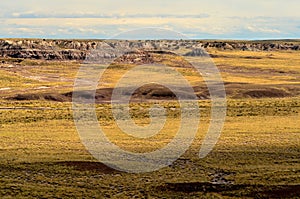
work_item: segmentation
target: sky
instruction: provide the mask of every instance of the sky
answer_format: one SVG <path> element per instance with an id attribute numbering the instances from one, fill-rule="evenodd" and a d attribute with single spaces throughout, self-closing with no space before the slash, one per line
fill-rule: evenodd
<path id="1" fill-rule="evenodd" d="M 258 39 L 289 39 L 300 38 L 300 0 L 196 0 L 151 0 L 146 1 L 136 0 L 1 0 L 0 5 L 0 38 L 48 38 L 73 39 L 77 38 L 86 39 L 105 39 L 123 37 L 128 37 L 123 33 L 129 31 L 138 39 L 160 39 L 161 35 L 153 33 L 152 29 L 167 29 L 164 37 L 168 38 L 170 32 L 179 33 L 183 37 L 191 39 L 247 39 L 251 40 Z"/>

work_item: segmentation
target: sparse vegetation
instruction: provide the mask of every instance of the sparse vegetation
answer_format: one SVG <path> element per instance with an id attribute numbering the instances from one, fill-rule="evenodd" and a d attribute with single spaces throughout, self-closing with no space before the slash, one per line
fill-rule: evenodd
<path id="1" fill-rule="evenodd" d="M 72 91 L 73 81 L 80 64 L 79 62 L 27 60 L 18 60 L 2 58 L 3 62 L 0 68 L 0 88 L 11 88 L 7 90 L 1 90 L 0 113 L 0 196 L 6 198 L 118 198 L 228 198 L 247 197 L 251 198 L 298 197 L 300 193 L 300 127 L 299 123 L 300 115 L 300 54 L 294 51 L 250 52 L 231 50 L 210 49 L 209 51 L 221 72 L 229 98 L 226 122 L 219 141 L 212 152 L 205 159 L 199 159 L 198 154 L 204 136 L 208 128 L 211 104 L 209 99 L 199 100 L 199 106 L 201 110 L 201 119 L 196 138 L 188 151 L 169 167 L 150 173 L 132 174 L 116 171 L 97 161 L 90 155 L 81 142 L 73 120 L 72 105 L 69 99 L 60 101 L 44 97 L 49 95 L 71 97 L 66 94 Z M 167 109 L 168 119 L 163 130 L 157 135 L 148 139 L 136 139 L 121 132 L 114 121 L 111 112 L 111 105 L 99 102 L 96 106 L 98 120 L 110 140 L 122 148 L 130 151 L 139 152 L 153 151 L 163 146 L 170 141 L 178 129 L 179 117 L 179 104 L 175 101 L 160 100 L 159 103 Z M 139 102 L 135 101 L 131 105 L 131 116 L 138 125 L 148 125 L 150 102 L 145 101 Z M 104 79 L 106 87 L 112 88 L 117 80 L 130 66 L 110 67 Z M 204 83 L 192 69 L 176 67 L 177 71 L 182 72 L 201 95 Z M 280 92 L 278 95 L 262 94 L 264 90 Z M 22 100 L 13 98 L 21 94 L 28 97 Z M 34 94 L 41 97 L 29 99 Z M 197 59 L 197 57 L 190 57 L 187 59 Z"/>

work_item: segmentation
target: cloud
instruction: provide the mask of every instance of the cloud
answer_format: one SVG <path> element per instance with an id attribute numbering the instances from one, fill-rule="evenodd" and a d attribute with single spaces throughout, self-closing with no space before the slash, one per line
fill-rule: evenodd
<path id="1" fill-rule="evenodd" d="M 180 32 L 190 38 L 197 39 L 197 38 L 208 39 L 249 39 L 266 38 L 270 37 L 275 38 L 291 38 L 299 37 L 299 30 L 296 25 L 300 20 L 287 23 L 288 19 L 282 20 L 274 18 L 267 19 L 255 18 L 221 18 L 216 17 L 198 18 L 167 18 L 154 17 L 142 18 L 137 17 L 133 18 L 18 18 L 2 19 L 0 30 L 0 37 L 25 37 L 60 38 L 110 38 L 114 35 L 135 29 L 154 27 L 155 28 L 166 28 L 176 32 Z"/>
<path id="2" fill-rule="evenodd" d="M 250 31 L 255 32 L 268 33 L 272 33 L 279 34 L 282 32 L 276 29 L 268 28 L 261 27 L 249 26 L 245 29 L 248 29 Z"/>
<path id="3" fill-rule="evenodd" d="M 57 18 L 55 19 L 64 18 L 105 18 L 103 19 L 110 18 L 207 18 L 210 16 L 209 15 L 205 13 L 199 14 L 105 14 L 89 12 L 63 13 L 42 13 L 31 11 L 27 11 L 25 12 L 14 12 L 10 14 L 5 15 L 5 18 Z"/>
<path id="4" fill-rule="evenodd" d="M 296 0 L 287 0 L 283 1 L 277 0 L 268 1 L 252 0 L 229 0 L 225 1 L 217 0 L 188 0 L 184 1 L 180 0 L 154 0 L 150 1 L 130 0 L 88 0 L 84 1 L 80 0 L 66 0 L 62 1 L 54 0 L 50 1 L 32 0 L 18 0 L 18 4 L 10 0 L 2 0 L 0 10 L 0 37 L 35 37 L 58 38 L 109 38 L 123 31 L 129 31 L 135 29 L 151 27 L 164 28 L 182 33 L 192 38 L 213 38 L 217 39 L 236 38 L 246 39 L 259 38 L 300 38 L 299 28 L 300 20 L 300 14 L 298 10 L 300 2 Z"/>

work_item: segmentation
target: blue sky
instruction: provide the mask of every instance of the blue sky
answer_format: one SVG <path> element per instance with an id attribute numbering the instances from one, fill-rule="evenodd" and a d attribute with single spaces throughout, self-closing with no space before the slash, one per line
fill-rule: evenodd
<path id="1" fill-rule="evenodd" d="M 149 1 L 133 0 L 39 0 L 1 0 L 0 5 L 0 37 L 5 38 L 94 38 L 102 39 L 103 38 L 110 38 L 125 31 L 129 31 L 142 28 L 162 28 L 181 33 L 187 37 L 193 39 L 268 39 L 291 38 L 300 38 L 300 1 L 298 0 L 222 0 L 153 0 Z M 153 38 L 145 33 L 145 37 Z"/>

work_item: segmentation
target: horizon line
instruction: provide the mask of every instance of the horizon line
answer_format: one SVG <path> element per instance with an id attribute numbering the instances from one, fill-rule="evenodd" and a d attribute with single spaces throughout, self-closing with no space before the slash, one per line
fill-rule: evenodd
<path id="1" fill-rule="evenodd" d="M 134 41 L 144 41 L 148 40 L 152 41 L 159 40 L 175 40 L 173 41 L 179 40 L 177 41 L 184 40 L 182 41 L 187 40 L 191 41 L 194 40 L 202 41 L 200 40 L 207 41 L 295 41 L 299 40 L 300 42 L 300 38 L 256 38 L 252 39 L 248 38 L 210 38 L 204 39 L 206 38 L 185 38 L 181 39 L 175 38 L 174 39 L 170 38 L 148 38 L 138 39 L 118 38 L 114 39 L 106 38 L 60 38 L 36 37 L 10 37 L 12 38 L 6 37 L 0 37 L 1 40 L 7 39 L 8 40 L 20 39 L 37 40 L 99 40 L 99 41 L 103 40 L 107 40 Z"/>

